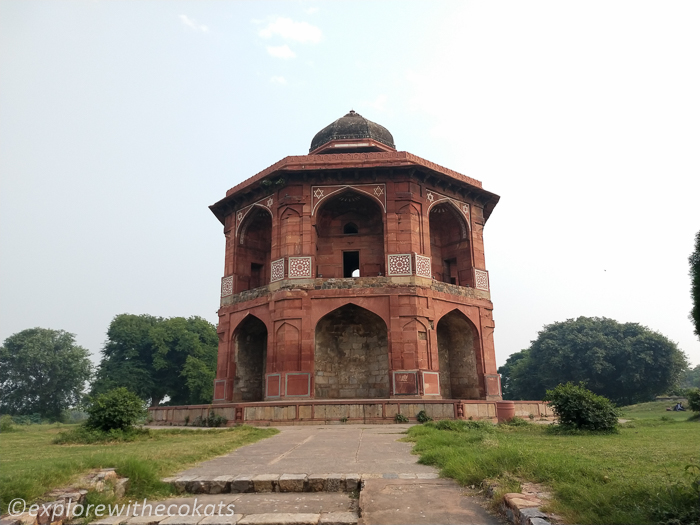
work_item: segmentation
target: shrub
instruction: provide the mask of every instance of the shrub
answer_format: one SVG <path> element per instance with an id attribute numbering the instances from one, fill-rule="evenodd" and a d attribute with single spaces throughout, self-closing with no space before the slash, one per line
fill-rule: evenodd
<path id="1" fill-rule="evenodd" d="M 615 431 L 618 423 L 619 411 L 609 399 L 595 394 L 586 388 L 584 383 L 576 384 L 569 382 L 559 385 L 551 390 L 547 390 L 544 400 L 549 402 L 557 415 L 561 426 L 581 430 L 608 432 Z"/>
<path id="2" fill-rule="evenodd" d="M 12 417 L 9 415 L 2 415 L 4 416 L 0 416 L 0 432 L 10 432 L 14 430 Z"/>
<path id="3" fill-rule="evenodd" d="M 34 413 L 30 415 L 24 415 L 12 416 L 13 422 L 18 425 L 41 424 L 42 420 L 40 413 Z"/>
<path id="4" fill-rule="evenodd" d="M 408 417 L 402 414 L 398 413 L 397 413 L 394 418 L 395 423 L 407 423 L 409 422 Z"/>
<path id="5" fill-rule="evenodd" d="M 131 392 L 124 387 L 120 387 L 99 395 L 94 398 L 87 410 L 89 416 L 85 426 L 103 431 L 109 431 L 113 429 L 125 430 L 132 427 L 134 424 L 145 416 L 146 412 L 143 402 L 137 395 Z"/>
<path id="6" fill-rule="evenodd" d="M 700 389 L 694 388 L 696 389 L 687 389 L 686 394 L 689 409 L 695 412 L 700 412 Z"/>
<path id="7" fill-rule="evenodd" d="M 432 419 L 432 418 L 428 416 L 425 410 L 420 410 L 422 411 L 419 411 L 416 417 L 418 422 L 423 423 L 421 424 L 426 423 L 433 420 Z"/>
<path id="8" fill-rule="evenodd" d="M 197 416 L 192 422 L 191 426 L 202 427 L 217 427 L 224 426 L 228 420 L 224 417 L 214 412 L 209 412 L 208 416 L 204 418 Z"/>

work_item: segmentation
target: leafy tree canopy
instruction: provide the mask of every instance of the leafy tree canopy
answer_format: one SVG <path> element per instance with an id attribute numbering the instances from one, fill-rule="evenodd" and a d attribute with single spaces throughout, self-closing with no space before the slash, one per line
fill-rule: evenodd
<path id="1" fill-rule="evenodd" d="M 695 244 L 694 251 L 689 258 L 691 283 L 691 293 L 693 308 L 692 308 L 690 317 L 694 325 L 695 334 L 700 338 L 700 231 L 697 232 L 695 239 Z"/>
<path id="2" fill-rule="evenodd" d="M 0 350 L 0 412 L 16 415 L 39 414 L 44 418 L 55 420 L 59 419 L 62 411 L 75 406 L 81 401 L 86 382 L 90 379 L 92 368 L 88 350 L 75 344 L 75 336 L 65 331 L 39 328 L 31 328 L 15 334 L 6 339 Z"/>
<path id="3" fill-rule="evenodd" d="M 107 332 L 107 341 L 102 351 L 102 358 L 93 388 L 92 394 L 104 393 L 118 387 L 125 387 L 153 406 L 157 406 L 168 395 L 170 404 L 193 404 L 210 403 L 212 399 L 217 356 L 218 339 L 214 325 L 199 317 L 194 316 L 189 318 L 177 317 L 166 319 L 149 315 L 120 314 L 114 318 Z"/>
<path id="4" fill-rule="evenodd" d="M 636 323 L 619 323 L 611 319 L 579 317 L 545 326 L 529 349 L 520 352 L 511 356 L 506 364 L 499 369 L 510 399 L 543 399 L 546 391 L 566 382 L 584 382 L 591 391 L 608 398 L 619 404 L 629 404 L 649 400 L 665 391 L 676 383 L 680 375 L 687 367 L 686 357 L 673 341 Z"/>

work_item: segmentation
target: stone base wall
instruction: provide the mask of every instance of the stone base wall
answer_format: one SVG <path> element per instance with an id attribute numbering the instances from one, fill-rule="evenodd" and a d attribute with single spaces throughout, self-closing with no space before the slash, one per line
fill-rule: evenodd
<path id="1" fill-rule="evenodd" d="M 371 399 L 367 400 L 312 400 L 300 402 L 290 401 L 250 403 L 231 403 L 212 405 L 199 405 L 149 408 L 149 413 L 154 425 L 169 425 L 182 426 L 200 416 L 204 419 L 212 411 L 228 419 L 227 426 L 246 424 L 262 426 L 275 425 L 332 424 L 345 423 L 373 423 L 377 424 L 394 423 L 395 416 L 400 413 L 408 418 L 410 422 L 415 422 L 417 413 L 424 409 L 428 416 L 436 420 L 445 419 L 486 419 L 495 421 L 497 417 L 496 401 L 452 400 L 422 400 Z M 527 419 L 531 415 L 537 419 L 553 417 L 553 413 L 547 404 L 541 401 L 515 401 L 515 415 Z"/>

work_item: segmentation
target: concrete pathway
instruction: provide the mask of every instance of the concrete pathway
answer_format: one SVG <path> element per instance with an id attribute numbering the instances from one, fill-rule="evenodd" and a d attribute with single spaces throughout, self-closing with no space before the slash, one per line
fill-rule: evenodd
<path id="1" fill-rule="evenodd" d="M 416 463 L 418 457 L 410 454 L 413 444 L 399 441 L 411 425 L 325 425 L 321 426 L 291 426 L 279 427 L 280 434 L 237 449 L 231 453 L 202 463 L 196 467 L 182 472 L 182 476 L 211 476 L 232 475 L 340 473 L 379 474 L 436 474 L 435 468 Z"/>
<path id="2" fill-rule="evenodd" d="M 269 492 L 205 494 L 197 495 L 199 501 L 235 503 L 235 518 L 196 519 L 168 518 L 161 525 L 233 525 L 274 525 L 330 524 L 343 525 L 444 524 L 499 525 L 505 522 L 488 512 L 474 498 L 467 496 L 458 484 L 451 480 L 439 479 L 436 469 L 417 463 L 418 457 L 411 454 L 412 444 L 399 441 L 411 425 L 327 425 L 323 426 L 281 426 L 279 435 L 239 448 L 231 453 L 202 463 L 177 475 L 178 480 L 199 480 L 228 479 L 233 493 L 234 479 L 274 479 Z M 280 480 L 286 475 L 305 475 L 307 491 L 311 480 L 320 477 L 362 480 L 358 502 L 357 493 L 345 492 L 326 483 L 322 492 L 285 492 Z M 194 496 L 168 500 L 167 504 L 192 504 Z M 157 525 L 153 520 L 144 523 L 132 517 L 127 525 Z M 120 525 L 114 522 L 103 521 L 101 525 Z"/>

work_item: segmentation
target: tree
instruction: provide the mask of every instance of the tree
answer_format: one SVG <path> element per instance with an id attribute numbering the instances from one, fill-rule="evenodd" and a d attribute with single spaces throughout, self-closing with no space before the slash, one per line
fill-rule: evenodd
<path id="1" fill-rule="evenodd" d="M 498 372 L 501 376 L 501 387 L 503 399 L 507 400 L 522 399 L 518 396 L 517 385 L 513 383 L 513 371 L 515 368 L 516 364 L 528 356 L 528 349 L 511 354 L 508 358 L 505 364 L 498 369 Z"/>
<path id="2" fill-rule="evenodd" d="M 542 399 L 546 391 L 566 382 L 584 382 L 591 391 L 604 396 L 619 404 L 630 404 L 651 399 L 675 385 L 680 375 L 687 367 L 686 357 L 673 342 L 661 335 L 635 323 L 619 323 L 611 319 L 581 317 L 545 326 L 529 349 L 506 370 L 510 374 L 503 381 L 509 385 L 509 393 L 516 399 Z"/>
<path id="3" fill-rule="evenodd" d="M 88 350 L 75 344 L 75 335 L 64 331 L 39 328 L 31 328 L 15 334 L 6 339 L 0 350 L 0 412 L 16 415 L 40 414 L 44 418 L 55 420 L 59 419 L 62 411 L 75 406 L 81 401 L 86 382 L 91 378 L 92 368 Z"/>
<path id="4" fill-rule="evenodd" d="M 678 383 L 678 386 L 683 389 L 696 388 L 700 388 L 700 365 L 696 365 L 695 367 L 686 370 L 682 373 Z"/>
<path id="5" fill-rule="evenodd" d="M 102 351 L 102 359 L 93 388 L 93 394 L 103 393 L 118 387 L 125 387 L 153 406 L 158 406 L 167 395 L 171 404 L 197 404 L 212 402 L 218 343 L 215 326 L 200 317 L 181 318 L 177 317 L 165 319 L 148 315 L 121 314 L 114 318 L 107 332 L 108 339 Z"/>
<path id="6" fill-rule="evenodd" d="M 695 238 L 695 244 L 694 251 L 689 258 L 691 283 L 691 294 L 693 306 L 690 317 L 694 325 L 694 332 L 700 339 L 700 231 L 698 231 Z"/>

